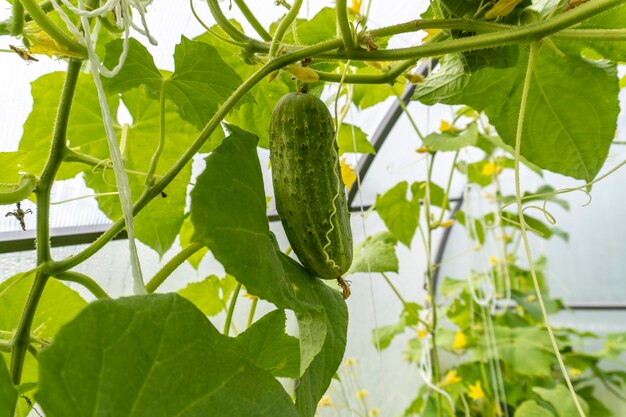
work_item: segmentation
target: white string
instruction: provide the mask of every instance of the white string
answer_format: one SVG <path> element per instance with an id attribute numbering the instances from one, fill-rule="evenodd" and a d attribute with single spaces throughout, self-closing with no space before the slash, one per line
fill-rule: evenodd
<path id="1" fill-rule="evenodd" d="M 449 403 L 454 416 L 456 410 L 454 402 L 450 395 L 444 390 L 435 385 L 432 380 L 432 361 L 430 353 L 431 346 L 430 345 L 430 334 L 429 334 L 420 340 L 421 348 L 422 350 L 420 360 L 418 367 L 422 378 L 424 382 L 429 388 L 445 397 Z"/>
<path id="2" fill-rule="evenodd" d="M 143 28 L 138 31 L 146 35 L 151 43 L 155 44 L 156 40 L 150 36 L 145 19 L 145 7 L 139 0 L 109 0 L 102 6 L 94 10 L 89 11 L 85 10 L 83 0 L 78 0 L 78 7 L 74 7 L 68 0 L 61 0 L 64 6 L 79 16 L 84 33 L 74 24 L 56 0 L 51 0 L 52 5 L 66 25 L 68 29 L 86 49 L 91 70 L 97 92 L 109 149 L 119 192 L 119 197 L 128 236 L 132 271 L 134 282 L 134 294 L 147 294 L 143 279 L 134 234 L 134 222 L 132 197 L 122 155 L 118 145 L 111 112 L 101 80 L 101 75 L 109 78 L 117 75 L 123 66 L 127 57 L 130 33 L 130 27 L 137 27 L 132 21 L 132 14 L 133 8 L 139 13 Z M 116 12 L 116 25 L 124 28 L 123 47 L 118 62 L 114 68 L 110 70 L 104 66 L 95 51 L 96 43 L 101 26 L 97 20 L 92 33 L 90 26 L 89 17 L 100 17 L 107 18 L 103 15 L 113 10 Z"/>

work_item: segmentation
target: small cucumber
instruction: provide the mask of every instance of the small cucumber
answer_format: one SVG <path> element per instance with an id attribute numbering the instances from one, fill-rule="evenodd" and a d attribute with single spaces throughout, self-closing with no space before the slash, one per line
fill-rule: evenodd
<path id="1" fill-rule="evenodd" d="M 344 186 L 342 182 L 333 119 L 326 105 L 315 96 L 305 93 L 290 93 L 283 97 L 277 104 L 272 113 L 269 130 L 273 185 L 277 210 L 294 253 L 309 272 L 322 279 L 337 279 L 342 287 L 345 299 L 350 294 L 342 276 L 350 267 L 352 260 L 352 238 L 349 214 Z"/>

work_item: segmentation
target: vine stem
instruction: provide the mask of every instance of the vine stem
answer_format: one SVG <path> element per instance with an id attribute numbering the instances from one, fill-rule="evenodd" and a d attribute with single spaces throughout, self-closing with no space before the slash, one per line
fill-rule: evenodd
<path id="1" fill-rule="evenodd" d="M 288 13 L 285 16 L 280 22 L 277 27 L 274 34 L 269 51 L 269 55 L 270 59 L 276 57 L 279 47 L 285 34 L 292 22 L 296 19 L 302 4 L 304 0 L 294 0 L 294 2 Z"/>
<path id="2" fill-rule="evenodd" d="M 224 332 L 223 330 L 224 335 L 228 336 L 230 329 L 235 308 L 242 285 L 239 281 L 235 288 L 228 310 L 224 327 Z"/>
<path id="3" fill-rule="evenodd" d="M 146 175 L 145 184 L 147 188 L 151 187 L 155 181 L 154 174 L 155 174 L 159 159 L 165 144 L 165 105 L 166 99 L 165 91 L 167 84 L 168 84 L 166 79 L 161 83 L 160 96 L 160 106 L 159 129 L 159 139 L 157 147 L 151 159 L 148 170 Z"/>
<path id="4" fill-rule="evenodd" d="M 77 57 L 87 57 L 87 49 L 72 39 L 51 20 L 46 13 L 35 0 L 14 0 L 19 2 L 20 1 L 31 17 L 53 40 L 66 47 L 72 52 L 76 53 Z"/>
<path id="5" fill-rule="evenodd" d="M 272 37 L 258 20 L 248 7 L 244 0 L 234 0 L 235 4 L 237 5 L 241 12 L 257 33 L 263 40 L 267 41 L 271 41 Z"/>
<path id="6" fill-rule="evenodd" d="M 102 288 L 96 281 L 89 277 L 81 273 L 73 271 L 67 271 L 59 274 L 53 277 L 61 281 L 75 282 L 81 285 L 91 292 L 96 298 L 101 299 L 111 298 Z"/>
<path id="7" fill-rule="evenodd" d="M 341 36 L 343 40 L 343 45 L 345 50 L 348 51 L 352 50 L 354 47 L 354 40 L 348 17 L 347 8 L 347 0 L 336 0 L 336 16 L 337 26 L 339 30 Z"/>
<path id="8" fill-rule="evenodd" d="M 523 212 L 523 208 L 520 175 L 520 165 L 522 138 L 525 114 L 527 107 L 531 81 L 536 59 L 540 46 L 540 42 L 532 42 L 530 48 L 528 62 L 522 94 L 519 115 L 517 125 L 515 151 L 515 180 L 516 200 L 518 211 L 519 224 L 526 254 L 537 298 L 548 334 L 561 371 L 567 385 L 580 417 L 586 417 L 568 374 L 564 363 L 549 319 L 536 273 L 527 233 L 527 227 Z"/>
<path id="9" fill-rule="evenodd" d="M 254 321 L 254 317 L 256 309 L 258 302 L 258 298 L 254 298 L 252 301 L 249 313 L 247 325 L 247 328 L 251 327 Z"/>
<path id="10" fill-rule="evenodd" d="M 204 247 L 204 244 L 197 242 L 193 242 L 182 250 L 169 261 L 168 261 L 164 267 L 160 269 L 146 285 L 146 289 L 149 294 L 155 292 L 162 283 L 183 263 L 190 257 Z"/>
<path id="11" fill-rule="evenodd" d="M 68 122 L 76 86 L 82 62 L 78 60 L 70 59 L 68 66 L 67 73 L 58 108 L 50 152 L 47 162 L 41 175 L 39 185 L 36 190 L 37 202 L 37 266 L 51 262 L 50 247 L 49 213 L 50 203 L 50 194 L 55 175 L 64 158 L 65 145 Z M 25 354 L 30 344 L 30 333 L 37 306 L 40 300 L 50 274 L 40 269 L 36 274 L 14 336 L 10 371 L 12 382 L 16 385 L 20 384 Z"/>

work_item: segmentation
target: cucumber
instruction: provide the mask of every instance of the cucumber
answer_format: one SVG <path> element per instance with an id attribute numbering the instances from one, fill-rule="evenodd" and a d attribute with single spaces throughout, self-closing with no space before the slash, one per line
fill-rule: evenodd
<path id="1" fill-rule="evenodd" d="M 277 104 L 272 113 L 269 130 L 270 142 L 270 157 L 276 206 L 288 239 L 294 252 L 302 264 L 311 274 L 323 279 L 337 279 L 341 286 L 346 299 L 349 294 L 348 287 L 342 277 L 348 270 L 352 262 L 352 238 L 349 214 L 344 186 L 342 182 L 333 119 L 326 105 L 315 96 L 300 92 L 286 94 Z"/>

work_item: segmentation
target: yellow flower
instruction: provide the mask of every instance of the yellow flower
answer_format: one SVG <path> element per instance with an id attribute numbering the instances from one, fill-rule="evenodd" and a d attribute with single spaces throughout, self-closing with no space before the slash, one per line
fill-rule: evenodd
<path id="1" fill-rule="evenodd" d="M 345 185 L 349 190 L 357 179 L 356 172 L 352 166 L 348 163 L 347 163 L 345 158 L 342 158 L 340 162 L 341 174 L 344 185 Z"/>
<path id="2" fill-rule="evenodd" d="M 360 400 L 368 396 L 368 391 L 364 389 L 360 389 L 356 394 L 356 398 Z"/>
<path id="3" fill-rule="evenodd" d="M 417 335 L 420 341 L 425 339 L 428 335 L 428 333 L 426 329 L 420 327 L 417 331 Z"/>
<path id="4" fill-rule="evenodd" d="M 356 14 L 360 14 L 362 0 L 352 0 L 352 3 L 349 9 L 350 12 Z"/>
<path id="5" fill-rule="evenodd" d="M 380 416 L 381 412 L 379 408 L 374 408 L 370 410 L 369 415 L 371 417 Z"/>
<path id="6" fill-rule="evenodd" d="M 452 346 L 454 350 L 456 350 L 463 349 L 467 344 L 467 338 L 462 331 L 457 331 L 455 334 Z"/>
<path id="7" fill-rule="evenodd" d="M 495 174 L 496 175 L 502 172 L 502 167 L 496 164 L 491 162 L 487 162 L 483 167 L 481 172 L 483 176 L 490 176 Z"/>
<path id="8" fill-rule="evenodd" d="M 582 373 L 582 371 L 580 369 L 576 368 L 570 368 L 569 373 L 572 377 L 576 377 L 581 375 Z"/>
<path id="9" fill-rule="evenodd" d="M 462 381 L 462 378 L 458 377 L 457 370 L 450 370 L 446 375 L 444 379 L 440 382 L 439 387 L 443 387 L 457 383 Z"/>
<path id="10" fill-rule="evenodd" d="M 346 358 L 345 366 L 349 367 L 357 364 L 357 360 L 354 358 L 348 358 L 347 360 Z"/>
<path id="11" fill-rule="evenodd" d="M 492 256 L 489 256 L 488 260 L 489 264 L 494 265 L 496 265 L 498 262 L 497 258 L 495 256 L 491 255 Z"/>
<path id="12" fill-rule="evenodd" d="M 324 407 L 331 406 L 332 404 L 332 400 L 330 396 L 328 395 L 324 395 L 320 400 L 318 404 L 318 407 Z"/>
<path id="13" fill-rule="evenodd" d="M 421 75 L 417 73 L 405 73 L 404 76 L 411 84 L 417 84 L 422 82 L 423 80 L 424 82 L 424 77 Z"/>
<path id="14" fill-rule="evenodd" d="M 453 219 L 449 219 L 449 220 L 444 221 L 441 223 L 441 227 L 445 228 L 449 228 L 449 227 L 453 226 L 455 221 Z"/>
<path id="15" fill-rule="evenodd" d="M 426 36 L 422 38 L 422 42 L 428 41 L 429 40 L 433 38 L 437 33 L 441 32 L 441 29 L 424 29 L 424 30 L 427 34 Z"/>
<path id="16" fill-rule="evenodd" d="M 469 389 L 468 396 L 475 401 L 478 401 L 486 397 L 483 390 L 481 386 L 481 382 L 480 381 L 476 381 L 473 385 L 469 384 Z"/>
<path id="17" fill-rule="evenodd" d="M 41 54 L 53 57 L 53 56 L 61 58 L 68 57 L 74 57 L 81 58 L 80 54 L 71 50 L 66 46 L 58 42 L 52 38 L 35 23 L 30 21 L 24 28 L 23 34 L 30 45 L 29 52 L 35 54 Z"/>
<path id="18" fill-rule="evenodd" d="M 453 125 L 444 120 L 442 120 L 440 124 L 439 131 L 442 133 L 449 132 L 453 133 L 454 132 L 458 132 L 458 129 Z"/>

